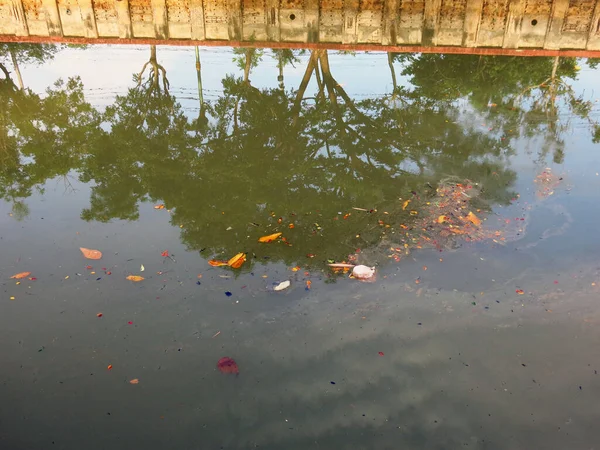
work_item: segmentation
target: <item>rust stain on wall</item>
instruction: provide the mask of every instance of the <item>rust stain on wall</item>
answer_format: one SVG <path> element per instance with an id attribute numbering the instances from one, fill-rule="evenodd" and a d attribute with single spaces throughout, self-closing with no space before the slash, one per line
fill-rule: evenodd
<path id="1" fill-rule="evenodd" d="M 484 0 L 482 10 L 481 28 L 492 31 L 501 31 L 505 29 L 508 7 L 510 0 Z"/>
<path id="2" fill-rule="evenodd" d="M 94 0 L 93 4 L 96 21 L 103 22 L 117 22 L 117 14 L 116 9 L 114 4 L 114 0 Z"/>
<path id="3" fill-rule="evenodd" d="M 169 22 L 182 23 L 189 23 L 191 19 L 190 9 L 189 5 L 189 1 L 183 0 L 166 0 L 167 12 Z"/>
<path id="4" fill-rule="evenodd" d="M 562 31 L 565 32 L 588 32 L 593 18 L 594 7 L 596 2 L 593 0 L 570 0 Z"/>
<path id="5" fill-rule="evenodd" d="M 151 4 L 151 0 L 129 0 L 129 8 L 132 22 L 138 22 L 153 23 L 153 12 Z"/>
<path id="6" fill-rule="evenodd" d="M 442 0 L 439 17 L 440 17 L 439 23 L 442 28 L 454 28 L 458 30 L 462 30 L 466 13 L 467 0 Z"/>
<path id="7" fill-rule="evenodd" d="M 525 2 L 524 12 L 524 16 L 535 15 L 549 16 L 552 9 L 552 5 L 553 1 L 551 0 L 529 0 Z"/>
<path id="8" fill-rule="evenodd" d="M 399 26 L 402 28 L 418 28 L 422 26 L 424 15 L 424 10 L 425 2 L 421 0 L 400 0 L 400 11 Z"/>

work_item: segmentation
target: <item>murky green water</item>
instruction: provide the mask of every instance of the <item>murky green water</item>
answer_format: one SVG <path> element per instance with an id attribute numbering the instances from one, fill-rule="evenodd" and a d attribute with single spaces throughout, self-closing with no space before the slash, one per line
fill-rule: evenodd
<path id="1" fill-rule="evenodd" d="M 211 49 L 126 47 L 15 47 L 23 88 L 3 44 L 0 59 L 11 79 L 0 72 L 0 442 L 2 449 L 423 449 L 589 449 L 599 445 L 600 345 L 599 289 L 600 111 L 597 62 L 573 59 L 424 55 L 354 54 Z M 330 269 L 328 263 L 353 262 L 377 267 L 377 280 L 366 284 Z M 240 269 L 210 266 L 209 260 L 227 260 L 242 251 L 248 258 Z M 240 375 L 219 373 L 217 362 L 226 355 L 236 360 Z M 85 260 L 79 247 L 101 250 L 102 260 Z M 258 243 L 260 236 L 282 232 L 275 242 Z M 290 288 L 275 293 L 272 286 L 290 279 Z M 146 278 L 138 284 L 125 279 L 131 274 Z M 20 272 L 32 272 L 21 280 L 10 277 Z"/>

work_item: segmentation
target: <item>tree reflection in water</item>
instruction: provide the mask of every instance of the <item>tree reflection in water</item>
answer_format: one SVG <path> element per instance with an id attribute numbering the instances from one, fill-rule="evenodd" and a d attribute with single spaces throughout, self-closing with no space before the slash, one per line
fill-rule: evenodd
<path id="1" fill-rule="evenodd" d="M 244 77 L 228 74 L 222 79 L 223 91 L 214 101 L 203 100 L 199 57 L 197 63 L 201 108 L 198 118 L 190 118 L 170 90 L 166 68 L 159 63 L 156 47 L 151 47 L 149 60 L 134 77 L 135 84 L 102 112 L 84 98 L 82 83 L 77 77 L 55 83 L 44 96 L 17 87 L 4 63 L 0 80 L 0 196 L 26 215 L 25 199 L 49 179 L 77 175 L 82 182 L 92 183 L 90 205 L 82 213 L 83 220 L 136 220 L 141 201 L 162 202 L 171 210 L 171 222 L 181 228 L 181 239 L 192 250 L 206 249 L 206 254 L 231 256 L 241 250 L 288 263 L 321 264 L 328 259 L 342 259 L 359 248 L 374 247 L 395 229 L 381 229 L 379 215 L 351 209 L 355 207 L 389 212 L 388 223 L 409 225 L 413 220 L 398 199 L 412 195 L 433 196 L 440 181 L 449 177 L 467 179 L 481 186 L 483 205 L 506 204 L 514 194 L 510 188 L 517 175 L 507 166 L 515 138 L 544 137 L 540 160 L 551 150 L 555 161 L 560 163 L 564 149 L 563 108 L 588 121 L 598 135 L 598 126 L 591 118 L 591 104 L 575 95 L 568 81 L 577 77 L 576 59 L 389 54 L 386 62 L 391 70 L 393 89 L 389 95 L 354 99 L 337 80 L 327 50 L 313 50 L 301 60 L 291 51 L 273 51 L 279 73 L 277 87 L 258 89 L 251 84 L 251 71 L 261 66 L 262 51 L 239 49 L 234 54 Z M 283 80 L 286 65 L 307 64 L 297 89 L 286 90 Z M 260 247 L 254 237 L 282 230 L 289 242 Z M 399 86 L 394 64 L 399 65 L 411 84 Z M 482 117 L 493 131 L 482 129 L 472 117 Z M 468 99 L 469 112 L 459 106 L 458 99 Z"/>

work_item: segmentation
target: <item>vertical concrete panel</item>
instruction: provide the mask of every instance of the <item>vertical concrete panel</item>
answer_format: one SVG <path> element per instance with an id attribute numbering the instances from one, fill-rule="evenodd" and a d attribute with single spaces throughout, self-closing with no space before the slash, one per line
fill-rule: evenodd
<path id="1" fill-rule="evenodd" d="M 396 32 L 398 24 L 399 14 L 399 0 L 385 0 L 385 3 L 383 17 L 383 26 L 381 43 L 384 45 L 396 45 Z"/>
<path id="2" fill-rule="evenodd" d="M 192 34 L 191 25 L 191 4 L 190 0 L 166 0 L 166 13 L 169 38 L 178 39 L 190 39 Z"/>
<path id="3" fill-rule="evenodd" d="M 7 35 L 14 35 L 18 33 L 17 26 L 13 21 L 13 5 L 12 0 L 0 0 L 0 35 L 4 34 Z M 23 10 L 23 16 L 25 16 L 24 8 Z M 25 24 L 27 24 L 25 17 L 24 18 Z"/>
<path id="4" fill-rule="evenodd" d="M 11 0 L 5 3 L 9 7 L 7 8 L 2 7 L 0 10 L 0 19 L 3 23 L 0 26 L 0 31 L 4 28 L 17 36 L 29 36 L 29 31 L 25 14 L 25 10 L 23 5 L 22 0 Z"/>
<path id="5" fill-rule="evenodd" d="M 267 9 L 267 4 L 266 0 L 242 0 L 243 26 L 243 40 L 254 40 L 263 41 L 268 40 Z"/>
<path id="6" fill-rule="evenodd" d="M 483 0 L 482 13 L 478 34 L 478 46 L 495 46 L 500 47 L 503 43 L 506 30 L 506 25 L 508 17 L 509 3 L 512 0 Z"/>
<path id="7" fill-rule="evenodd" d="M 119 37 L 119 32 L 118 15 L 115 0 L 94 0 L 93 5 L 94 13 L 98 35 L 100 37 Z"/>
<path id="8" fill-rule="evenodd" d="M 518 43 L 518 47 L 543 47 L 547 31 L 550 23 L 553 0 L 522 0 L 523 6 L 523 14 L 520 38 Z"/>
<path id="9" fill-rule="evenodd" d="M 72 36 L 92 38 L 98 37 L 96 22 L 91 0 L 56 0 L 56 4 L 60 16 L 60 20 L 62 28 L 62 34 L 65 36 Z"/>
<path id="10" fill-rule="evenodd" d="M 167 11 L 166 0 L 151 0 L 153 28 L 154 28 L 154 36 L 158 39 L 166 39 L 169 37 L 168 28 L 168 20 Z"/>
<path id="11" fill-rule="evenodd" d="M 595 6 L 594 12 L 592 18 L 588 33 L 588 36 L 586 44 L 586 49 L 591 50 L 596 50 L 600 51 L 600 1 L 598 1 Z"/>
<path id="12" fill-rule="evenodd" d="M 206 38 L 205 29 L 205 19 L 203 1 L 201 0 L 190 0 L 190 9 L 191 31 L 191 38 L 195 40 L 203 40 Z"/>
<path id="13" fill-rule="evenodd" d="M 115 0 L 115 8 L 117 12 L 119 35 L 120 38 L 124 38 L 128 39 L 133 37 L 133 29 L 129 4 L 129 0 Z"/>
<path id="14" fill-rule="evenodd" d="M 228 35 L 230 40 L 242 40 L 243 30 L 242 7 L 241 0 L 227 0 L 228 22 Z"/>
<path id="15" fill-rule="evenodd" d="M 307 3 L 303 0 L 284 0 L 280 1 L 279 19 L 280 40 L 290 42 L 307 42 L 308 36 L 306 25 L 305 8 Z"/>
<path id="16" fill-rule="evenodd" d="M 525 0 L 517 0 L 509 2 L 508 13 L 506 19 L 504 37 L 502 46 L 506 48 L 518 48 L 520 42 L 523 23 L 523 13 Z"/>
<path id="17" fill-rule="evenodd" d="M 319 38 L 320 42 L 341 42 L 341 38 L 343 31 L 344 24 L 343 9 L 344 4 L 343 0 L 321 0 L 319 31 Z"/>
<path id="18" fill-rule="evenodd" d="M 343 11 L 343 25 L 342 29 L 341 42 L 345 44 L 354 44 L 358 42 L 357 27 L 359 12 L 359 0 L 344 0 Z M 364 0 L 361 5 L 361 9 L 364 8 Z"/>
<path id="19" fill-rule="evenodd" d="M 561 49 L 561 44 L 563 27 L 569 5 L 569 0 L 554 0 L 552 7 L 550 20 L 544 42 L 544 48 L 551 49 Z"/>
<path id="20" fill-rule="evenodd" d="M 94 11 L 94 5 L 92 4 L 92 0 L 78 0 L 80 7 L 80 11 L 84 24 L 85 32 L 86 37 L 91 38 L 98 38 L 98 32 L 95 14 Z"/>
<path id="21" fill-rule="evenodd" d="M 482 16 L 483 4 L 483 0 L 468 0 L 466 6 L 466 12 L 464 21 L 462 45 L 466 47 L 477 47 L 479 28 Z"/>
<path id="22" fill-rule="evenodd" d="M 422 45 L 437 45 L 437 32 L 438 30 L 440 11 L 442 0 L 425 0 L 423 23 Z"/>
<path id="23" fill-rule="evenodd" d="M 43 9 L 49 37 L 50 36 L 63 36 L 62 26 L 58 8 L 55 0 L 41 0 L 41 4 Z"/>
<path id="24" fill-rule="evenodd" d="M 464 30 L 464 26 L 467 8 L 467 0 L 441 0 L 437 30 L 437 34 L 436 41 L 437 45 L 448 45 L 457 46 L 462 44 Z"/>
<path id="25" fill-rule="evenodd" d="M 384 20 L 383 14 L 385 5 L 384 0 L 361 0 L 357 20 L 357 39 L 359 43 L 363 43 L 380 44 L 382 40 L 382 36 Z"/>
<path id="26" fill-rule="evenodd" d="M 229 38 L 228 27 L 228 21 L 227 0 L 204 0 L 205 34 L 207 40 L 225 40 Z"/>
<path id="27" fill-rule="evenodd" d="M 320 12 L 319 8 L 320 4 L 320 0 L 304 0 L 304 19 L 305 27 L 307 32 L 307 36 L 306 41 L 312 43 L 319 42 L 319 34 Z"/>
<path id="28" fill-rule="evenodd" d="M 152 0 L 129 0 L 129 11 L 133 33 L 133 37 L 140 38 L 144 37 L 147 38 L 154 38 L 155 36 L 154 18 Z"/>
<path id="29" fill-rule="evenodd" d="M 397 44 L 419 44 L 422 39 L 423 27 L 425 4 L 424 0 L 400 0 L 399 11 L 399 16 L 397 30 Z"/>

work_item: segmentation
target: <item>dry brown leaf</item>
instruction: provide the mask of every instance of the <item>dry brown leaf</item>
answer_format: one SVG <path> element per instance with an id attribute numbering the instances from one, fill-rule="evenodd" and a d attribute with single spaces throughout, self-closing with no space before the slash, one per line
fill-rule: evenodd
<path id="1" fill-rule="evenodd" d="M 246 260 L 246 254 L 244 253 L 238 253 L 228 261 L 228 265 L 232 267 L 233 268 L 240 268 Z"/>
<path id="2" fill-rule="evenodd" d="M 22 273 L 18 273 L 10 277 L 12 279 L 21 279 L 26 277 L 30 275 L 32 273 L 30 272 L 20 272 Z"/>
<path id="3" fill-rule="evenodd" d="M 280 236 L 283 234 L 280 232 L 269 235 L 265 236 L 259 238 L 258 242 L 265 243 L 271 242 L 275 240 Z"/>
<path id="4" fill-rule="evenodd" d="M 85 248 L 81 247 L 80 250 L 83 254 L 85 258 L 94 260 L 98 260 L 102 258 L 102 253 L 98 250 Z"/>
<path id="5" fill-rule="evenodd" d="M 126 277 L 126 279 L 135 282 L 139 282 L 144 280 L 145 278 L 140 276 L 130 275 Z"/>
<path id="6" fill-rule="evenodd" d="M 135 378 L 137 379 L 133 379 L 128 382 L 131 384 L 139 384 L 139 379 Z"/>
<path id="7" fill-rule="evenodd" d="M 210 260 L 208 261 L 209 265 L 210 265 L 214 267 L 225 266 L 229 265 L 228 262 L 229 261 L 219 260 Z"/>
<path id="8" fill-rule="evenodd" d="M 470 221 L 472 223 L 477 226 L 479 226 L 481 225 L 481 221 L 474 213 L 470 212 L 469 212 L 466 217 L 466 219 Z"/>

